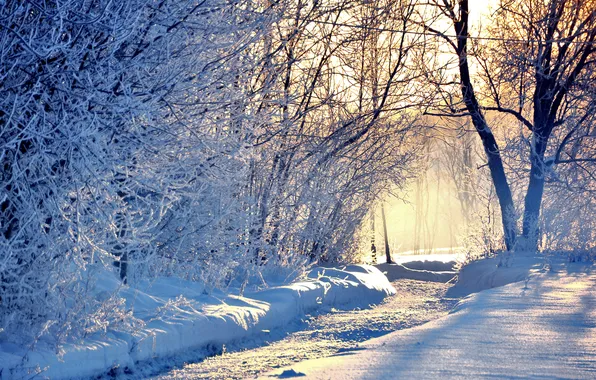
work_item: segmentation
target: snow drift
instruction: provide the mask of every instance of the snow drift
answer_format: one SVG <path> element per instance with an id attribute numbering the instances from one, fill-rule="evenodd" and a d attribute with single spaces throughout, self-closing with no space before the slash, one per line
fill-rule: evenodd
<path id="1" fill-rule="evenodd" d="M 395 289 L 378 269 L 367 265 L 351 265 L 344 268 L 316 268 L 310 271 L 304 281 L 244 294 L 244 296 L 219 294 L 206 295 L 202 285 L 174 278 L 161 278 L 138 288 L 124 287 L 112 273 L 106 272 L 102 282 L 96 284 L 95 293 L 98 298 L 114 292 L 126 300 L 126 305 L 136 317 L 144 321 L 144 326 L 131 333 L 108 331 L 88 337 L 81 342 L 61 346 L 58 352 L 40 346 L 33 350 L 12 346 L 0 346 L 0 378 L 6 379 L 39 373 L 42 377 L 63 378 L 93 376 L 114 368 L 128 368 L 134 370 L 135 363 L 159 357 L 167 357 L 183 350 L 195 349 L 210 345 L 220 345 L 268 330 L 278 328 L 306 313 L 325 307 L 361 307 L 380 302 L 385 296 L 395 294 Z"/>
<path id="2" fill-rule="evenodd" d="M 407 263 L 401 264 L 392 264 L 382 263 L 375 266 L 384 273 L 391 282 L 398 279 L 409 279 L 421 281 L 443 282 L 443 283 L 451 281 L 458 273 L 450 270 L 446 271 L 437 271 L 422 269 L 411 269 Z M 433 268 L 440 266 L 433 263 L 435 262 L 430 262 L 429 266 Z M 425 267 L 425 263 L 421 263 L 418 267 L 423 268 Z"/>
<path id="3" fill-rule="evenodd" d="M 522 253 L 503 253 L 494 257 L 484 259 L 473 262 L 463 267 L 458 274 L 458 279 L 454 287 L 450 288 L 446 295 L 449 297 L 459 297 L 464 296 L 484 290 L 502 286 L 512 283 L 526 280 L 542 271 L 548 263 L 545 261 L 545 257 L 536 253 L 520 252 Z"/>

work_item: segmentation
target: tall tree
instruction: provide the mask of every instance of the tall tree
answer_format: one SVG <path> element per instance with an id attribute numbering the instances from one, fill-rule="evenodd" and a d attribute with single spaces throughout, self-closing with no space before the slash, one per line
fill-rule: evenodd
<path id="1" fill-rule="evenodd" d="M 497 111 L 515 118 L 530 134 L 525 137 L 528 147 L 529 178 L 525 194 L 522 236 L 519 247 L 523 249 L 537 249 L 539 236 L 538 223 L 546 178 L 553 165 L 593 159 L 589 157 L 562 159 L 557 152 L 563 151 L 570 138 L 558 140 L 558 146 L 549 146 L 550 138 L 561 130 L 568 129 L 570 135 L 580 130 L 566 125 L 579 119 L 569 117 L 578 109 L 574 105 L 589 81 L 593 80 L 593 70 L 595 62 L 596 10 L 594 1 L 568 0 L 504 0 L 499 4 L 490 38 L 471 40 L 476 44 L 472 55 L 469 51 L 470 37 L 469 2 L 465 0 L 453 1 L 432 0 L 431 5 L 440 12 L 438 18 L 451 21 L 452 32 L 441 30 L 436 22 L 424 23 L 426 30 L 436 34 L 457 55 L 458 81 L 464 108 L 451 100 L 447 102 L 448 111 L 445 115 L 470 117 L 478 135 L 482 141 L 500 205 L 507 249 L 513 249 L 517 233 L 513 199 L 497 140 L 486 119 L 486 111 Z M 476 88 L 479 82 L 484 83 L 480 98 Z M 549 147 L 555 154 L 553 158 L 545 158 Z M 470 67 L 475 62 L 474 73 Z M 475 82 L 473 76 L 481 80 Z"/>

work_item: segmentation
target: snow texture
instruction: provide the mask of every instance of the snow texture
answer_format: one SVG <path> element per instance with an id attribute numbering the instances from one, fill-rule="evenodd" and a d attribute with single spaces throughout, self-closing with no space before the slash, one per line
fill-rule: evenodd
<path id="1" fill-rule="evenodd" d="M 531 253 L 523 253 L 515 254 L 505 253 L 497 256 L 476 261 L 465 266 L 458 272 L 458 279 L 455 285 L 448 291 L 447 296 L 452 297 L 459 297 L 516 282 L 523 281 L 542 272 L 545 267 L 549 265 L 546 257 Z"/>
<path id="2" fill-rule="evenodd" d="M 292 371 L 305 374 L 304 378 L 320 379 L 473 378 L 596 378 L 596 274 L 592 265 L 551 263 L 553 270 L 540 271 L 535 268 L 544 261 L 530 255 L 523 255 L 508 262 L 509 267 L 495 267 L 501 258 L 477 262 L 464 271 L 458 290 L 465 291 L 500 284 L 519 278 L 525 273 L 525 281 L 517 282 L 471 295 L 463 299 L 450 315 L 416 328 L 396 332 L 363 344 L 364 350 L 339 354 L 328 358 L 303 362 L 292 366 Z M 268 374 L 265 378 L 275 377 L 289 369 L 285 368 Z"/>
<path id="3" fill-rule="evenodd" d="M 380 302 L 385 296 L 395 294 L 395 290 L 384 275 L 374 267 L 366 265 L 351 265 L 342 269 L 334 268 L 314 268 L 304 281 L 251 293 L 247 293 L 243 296 L 223 295 L 219 298 L 204 294 L 202 285 L 173 278 L 161 278 L 136 289 L 121 286 L 117 278 L 108 272 L 103 276 L 104 280 L 96 285 L 97 296 L 119 292 L 135 315 L 146 322 L 145 327 L 133 334 L 115 333 L 108 331 L 104 334 L 86 339 L 82 343 L 65 345 L 60 353 L 42 349 L 26 350 L 13 346 L 0 346 L 0 378 L 5 379 L 19 377 L 41 371 L 41 377 L 58 378 L 85 377 L 104 373 L 114 368 L 134 368 L 135 363 L 173 355 L 183 350 L 194 349 L 211 345 L 220 345 L 247 337 L 265 330 L 278 328 L 306 313 L 322 307 L 363 307 Z"/>
<path id="4" fill-rule="evenodd" d="M 452 280 L 458 273 L 454 271 L 435 271 L 424 269 L 412 269 L 406 266 L 408 263 L 404 265 L 398 264 L 391 264 L 383 263 L 375 266 L 385 274 L 390 281 L 394 281 L 398 279 L 409 279 L 421 281 L 448 282 Z M 416 266 L 422 268 L 428 265 L 430 267 L 438 267 L 432 262 L 417 262 Z"/>

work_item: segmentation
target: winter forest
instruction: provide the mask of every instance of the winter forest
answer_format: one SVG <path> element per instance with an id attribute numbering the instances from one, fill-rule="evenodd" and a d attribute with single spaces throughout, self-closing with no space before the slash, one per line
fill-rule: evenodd
<path id="1" fill-rule="evenodd" d="M 564 252 L 571 261 L 595 259 L 596 249 L 596 2 L 592 0 L 501 0 L 487 3 L 459 0 L 0 0 L 0 343 L 31 347 L 42 342 L 55 348 L 107 331 L 136 332 L 145 322 L 134 315 L 118 292 L 96 293 L 94 286 L 111 275 L 126 289 L 164 276 L 204 284 L 204 294 L 236 287 L 243 291 L 265 286 L 272 275 L 291 282 L 314 265 L 361 263 L 371 261 L 371 243 L 383 255 L 382 225 L 374 219 L 388 199 L 414 199 L 430 173 L 454 190 L 445 199 L 456 205 L 462 224 L 456 240 L 469 261 L 501 252 Z"/>

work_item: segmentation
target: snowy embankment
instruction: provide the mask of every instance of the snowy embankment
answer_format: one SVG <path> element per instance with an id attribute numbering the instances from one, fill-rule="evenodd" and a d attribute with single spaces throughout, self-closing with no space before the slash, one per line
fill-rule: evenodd
<path id="1" fill-rule="evenodd" d="M 451 281 L 458 273 L 454 271 L 437 271 L 422 269 L 413 269 L 409 267 L 409 263 L 405 263 L 405 265 L 397 264 L 390 264 L 384 263 L 382 264 L 377 264 L 376 267 L 387 276 L 389 281 L 394 281 L 400 279 L 408 279 L 422 281 L 441 282 L 445 283 Z M 434 264 L 434 262 L 429 262 L 428 265 Z M 423 269 L 424 265 L 420 265 Z"/>
<path id="2" fill-rule="evenodd" d="M 400 279 L 408 279 L 422 281 L 440 282 L 444 283 L 452 281 L 458 274 L 454 269 L 456 262 L 459 258 L 459 254 L 438 254 L 434 255 L 397 255 L 394 259 L 395 263 L 389 264 L 383 261 L 374 266 L 386 275 L 389 281 L 394 281 Z"/>
<path id="3" fill-rule="evenodd" d="M 368 342 L 357 348 L 357 352 L 344 353 L 328 358 L 303 362 L 271 373 L 265 378 L 278 377 L 283 373 L 307 376 L 300 378 L 329 379 L 465 378 L 596 378 L 596 272 L 593 264 L 571 263 L 553 260 L 545 264 L 545 260 L 531 255 L 521 255 L 480 261 L 467 267 L 454 291 L 465 293 L 497 285 L 505 285 L 466 296 L 448 316 L 412 329 L 402 330 Z M 505 284 L 518 279 L 523 281 Z"/>
<path id="4" fill-rule="evenodd" d="M 516 254 L 505 253 L 501 255 L 473 262 L 460 270 L 458 274 L 458 279 L 454 287 L 449 290 L 447 294 L 448 297 L 460 297 L 485 290 L 521 281 L 525 281 L 541 273 L 552 264 L 548 257 L 528 253 Z M 555 265 L 562 265 L 562 257 L 560 258 L 555 258 Z"/>
<path id="5" fill-rule="evenodd" d="M 330 268 L 314 268 L 303 281 L 237 296 L 221 294 L 219 298 L 214 295 L 206 295 L 203 287 L 196 283 L 170 278 L 162 278 L 138 288 L 122 287 L 113 273 L 105 272 L 95 287 L 97 297 L 105 297 L 116 292 L 125 299 L 134 316 L 143 320 L 145 325 L 134 333 L 121 333 L 108 331 L 86 339 L 82 343 L 62 345 L 59 354 L 52 350 L 38 348 L 27 350 L 14 346 L 0 345 L 0 378 L 19 378 L 39 372 L 42 377 L 56 378 L 85 377 L 100 374 L 114 368 L 134 370 L 135 363 L 173 355 L 184 350 L 195 349 L 211 345 L 220 345 L 282 326 L 304 314 L 326 307 L 363 307 L 380 302 L 385 296 L 395 294 L 395 290 L 384 275 L 374 267 L 365 265 L 352 265 L 342 269 Z"/>

